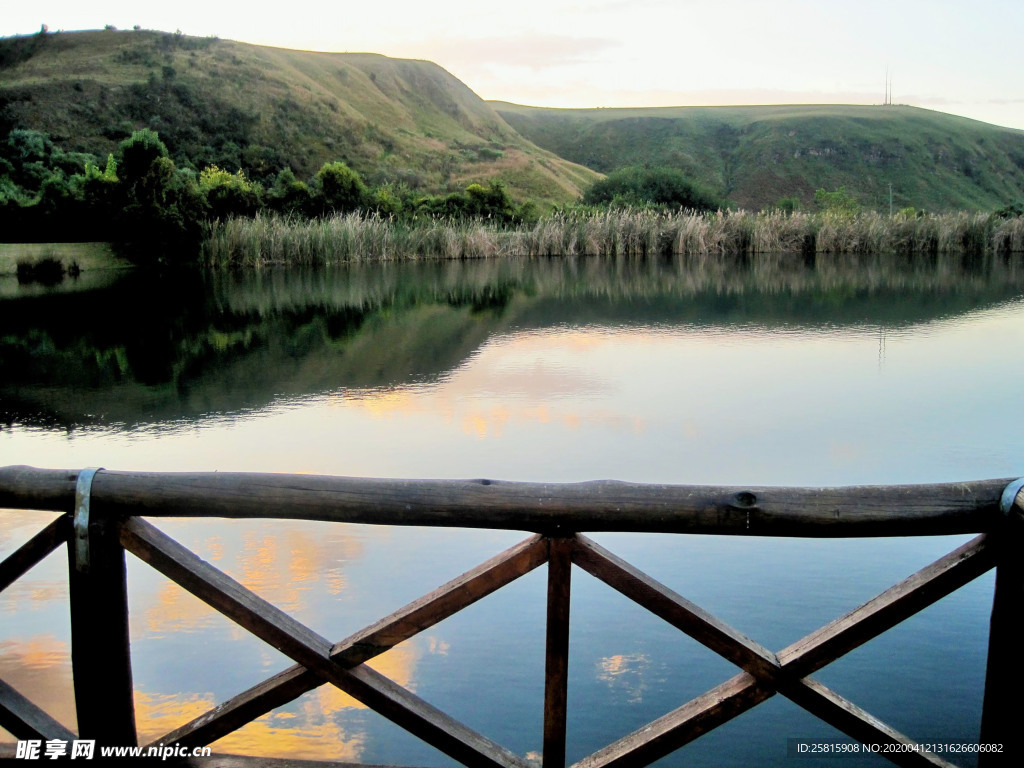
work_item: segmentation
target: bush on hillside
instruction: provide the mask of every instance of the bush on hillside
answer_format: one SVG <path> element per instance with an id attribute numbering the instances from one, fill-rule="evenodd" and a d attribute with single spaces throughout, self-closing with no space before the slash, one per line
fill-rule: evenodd
<path id="1" fill-rule="evenodd" d="M 317 173 L 314 182 L 314 205 L 324 215 L 352 212 L 364 206 L 367 196 L 367 189 L 359 174 L 342 162 L 325 163 Z"/>
<path id="2" fill-rule="evenodd" d="M 455 219 L 479 218 L 488 219 L 503 224 L 512 224 L 523 220 L 524 214 L 532 215 L 533 208 L 521 208 L 516 206 L 503 183 L 498 180 L 493 180 L 485 187 L 479 184 L 471 184 L 462 192 L 454 192 L 442 197 L 422 197 L 416 203 L 416 215 Z"/>
<path id="3" fill-rule="evenodd" d="M 133 131 L 131 136 L 120 143 L 118 151 L 117 164 L 121 180 L 128 185 L 133 185 L 143 178 L 150 170 L 157 159 L 168 157 L 168 150 L 155 131 L 148 129 Z"/>
<path id="4" fill-rule="evenodd" d="M 676 169 L 668 167 L 641 167 L 636 166 L 617 169 L 605 178 L 594 183 L 583 196 L 583 203 L 589 205 L 608 205 L 616 207 L 643 207 L 651 205 L 674 209 L 683 209 L 697 211 L 715 211 L 725 206 L 723 201 Z"/>
<path id="5" fill-rule="evenodd" d="M 1024 199 L 1015 203 L 1004 206 L 994 211 L 994 215 L 999 218 L 1006 219 L 1024 216 Z"/>
<path id="6" fill-rule="evenodd" d="M 861 210 L 861 206 L 851 192 L 847 190 L 845 186 L 841 186 L 831 192 L 820 187 L 815 193 L 815 202 L 819 209 L 823 212 L 839 215 L 855 215 Z"/>
<path id="7" fill-rule="evenodd" d="M 214 165 L 204 169 L 199 175 L 199 188 L 205 198 L 211 217 L 217 219 L 226 219 L 231 216 L 254 216 L 261 207 L 263 190 L 260 185 L 247 179 L 242 171 L 231 173 Z"/>
<path id="8" fill-rule="evenodd" d="M 288 167 L 279 172 L 273 184 L 269 189 L 265 197 L 266 203 L 270 209 L 276 212 L 288 215 L 305 216 L 310 214 L 312 203 L 312 195 L 307 184 L 297 179 L 293 171 Z"/>

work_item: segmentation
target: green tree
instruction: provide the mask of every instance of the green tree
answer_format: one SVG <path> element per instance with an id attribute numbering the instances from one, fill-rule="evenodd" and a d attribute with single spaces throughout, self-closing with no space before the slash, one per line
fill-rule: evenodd
<path id="1" fill-rule="evenodd" d="M 510 224 L 522 220 L 524 210 L 529 215 L 534 215 L 534 210 L 525 206 L 521 209 L 515 205 L 503 183 L 498 180 L 493 180 L 485 187 L 479 184 L 471 184 L 462 192 L 452 193 L 443 197 L 422 197 L 416 202 L 415 213 L 419 216 L 431 216 L 457 219 L 474 218 L 485 218 L 501 224 Z"/>
<path id="2" fill-rule="evenodd" d="M 155 162 L 159 159 L 168 157 L 168 150 L 155 131 L 148 129 L 136 130 L 119 145 L 117 163 L 122 182 L 130 187 L 137 183 L 149 174 Z"/>
<path id="3" fill-rule="evenodd" d="M 594 183 L 584 194 L 583 203 L 590 205 L 633 206 L 640 207 L 652 205 L 667 208 L 700 211 L 714 211 L 724 206 L 724 202 L 677 169 L 668 167 L 647 167 L 633 166 L 615 170 L 605 178 Z"/>
<path id="4" fill-rule="evenodd" d="M 801 203 L 798 197 L 794 196 L 785 196 L 778 199 L 771 209 L 786 214 L 791 214 L 801 209 Z"/>
<path id="5" fill-rule="evenodd" d="M 73 198 L 73 190 L 68 179 L 63 172 L 58 170 L 49 174 L 41 185 L 36 205 L 39 215 L 55 219 L 59 219 L 61 215 L 67 211 Z"/>
<path id="6" fill-rule="evenodd" d="M 40 131 L 24 129 L 16 129 L 9 132 L 6 142 L 0 145 L 0 159 L 4 160 L 10 169 L 10 178 L 18 186 L 23 189 L 29 198 L 34 198 L 38 193 L 44 181 L 50 176 L 52 169 L 52 158 L 55 148 L 48 135 Z"/>
<path id="7" fill-rule="evenodd" d="M 288 167 L 279 172 L 273 184 L 267 193 L 266 198 L 269 207 L 278 212 L 288 215 L 306 215 L 310 214 L 312 197 L 308 185 L 297 179 L 293 171 Z"/>
<path id="8" fill-rule="evenodd" d="M 149 255 L 153 258 L 163 258 L 172 253 L 179 258 L 184 254 L 190 254 L 200 237 L 203 222 L 208 214 L 206 202 L 192 171 L 178 170 L 156 132 L 146 129 L 135 132 L 120 145 L 116 168 L 118 180 L 116 194 L 118 239 L 138 246 L 140 256 Z"/>
<path id="9" fill-rule="evenodd" d="M 10 175 L 0 172 L 0 206 L 12 205 L 22 205 L 25 201 L 24 192 L 10 177 Z"/>
<path id="10" fill-rule="evenodd" d="M 369 207 L 378 214 L 385 217 L 397 217 L 402 215 L 406 208 L 409 196 L 408 190 L 391 184 L 388 184 L 377 188 L 370 194 Z"/>
<path id="11" fill-rule="evenodd" d="M 1006 205 L 994 211 L 994 216 L 1001 218 L 1012 218 L 1024 216 L 1024 200 L 1021 200 L 1014 203 Z"/>
<path id="12" fill-rule="evenodd" d="M 70 184 L 76 203 L 78 221 L 77 225 L 80 230 L 100 239 L 116 239 L 116 231 L 112 230 L 109 223 L 115 216 L 119 180 L 115 160 L 113 154 L 109 154 L 103 171 L 94 163 L 87 163 L 81 173 L 72 176 Z"/>
<path id="13" fill-rule="evenodd" d="M 341 162 L 325 163 L 317 173 L 314 182 L 314 203 L 324 215 L 351 212 L 363 207 L 367 201 L 367 189 L 358 173 Z"/>
<path id="14" fill-rule="evenodd" d="M 815 202 L 821 211 L 837 215 L 852 216 L 859 212 L 861 207 L 853 195 L 843 185 L 834 190 L 830 191 L 820 188 L 815 192 Z"/>
<path id="15" fill-rule="evenodd" d="M 5 149 L 3 156 L 17 166 L 32 162 L 49 160 L 54 150 L 54 146 L 48 135 L 41 131 L 26 129 L 13 129 L 8 135 Z"/>
<path id="16" fill-rule="evenodd" d="M 479 184 L 471 184 L 466 189 L 467 204 L 466 208 L 468 215 L 484 218 L 490 218 L 501 223 L 512 223 L 516 216 L 516 207 L 509 195 L 503 183 L 499 180 L 492 180 L 486 188 Z"/>
<path id="17" fill-rule="evenodd" d="M 209 211 L 209 215 L 215 218 L 225 219 L 231 216 L 253 216 L 259 209 L 261 205 L 263 190 L 261 185 L 246 178 L 244 173 L 240 170 L 233 174 L 214 165 L 206 168 L 201 172 L 199 179 L 199 188 L 205 198 Z"/>

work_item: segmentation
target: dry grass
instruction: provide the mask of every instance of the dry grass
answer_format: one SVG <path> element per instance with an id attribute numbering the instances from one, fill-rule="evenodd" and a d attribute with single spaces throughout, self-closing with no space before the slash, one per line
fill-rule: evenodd
<path id="1" fill-rule="evenodd" d="M 882 215 L 872 212 L 851 216 L 822 213 L 751 213 L 742 211 L 705 214 L 683 211 L 672 214 L 630 210 L 559 213 L 517 228 L 505 228 L 489 222 L 434 219 L 412 223 L 369 215 L 352 214 L 321 220 L 291 220 L 271 215 L 214 223 L 204 245 L 203 260 L 210 265 L 321 264 L 372 260 L 417 259 L 472 259 L 505 256 L 613 256 L 640 257 L 659 254 L 745 255 L 790 252 L 809 254 L 960 254 L 1011 253 L 1024 251 L 1024 217 L 1003 219 L 983 214 L 957 213 L 915 217 Z"/>

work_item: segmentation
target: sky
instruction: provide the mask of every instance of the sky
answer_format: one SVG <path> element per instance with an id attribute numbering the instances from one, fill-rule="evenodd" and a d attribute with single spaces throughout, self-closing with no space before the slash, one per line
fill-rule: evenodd
<path id="1" fill-rule="evenodd" d="M 458 0 L 366 2 L 299 0 L 264 5 L 188 0 L 157 4 L 120 0 L 45 0 L 37 4 L 9 2 L 0 15 L 0 36 L 37 32 L 43 23 L 55 30 L 141 27 L 273 46 L 326 51 L 365 51 L 403 58 L 427 59 L 440 64 L 484 98 L 548 107 L 599 107 L 803 103 L 882 104 L 889 74 L 893 102 L 942 111 L 1024 130 L 1024 44 L 1024 3 L 1019 0 L 744 0 L 596 0 L 517 0 L 505 3 Z"/>

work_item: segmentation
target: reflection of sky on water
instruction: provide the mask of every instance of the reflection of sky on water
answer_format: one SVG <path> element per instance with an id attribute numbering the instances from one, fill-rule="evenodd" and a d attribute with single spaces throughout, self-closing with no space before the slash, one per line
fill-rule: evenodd
<path id="1" fill-rule="evenodd" d="M 1016 403 L 1021 362 L 1009 351 L 1024 346 L 1020 301 L 997 309 L 879 336 L 879 332 L 759 332 L 752 328 L 658 329 L 602 327 L 561 328 L 493 336 L 462 365 L 434 383 L 398 384 L 384 388 L 341 389 L 232 418 L 198 420 L 167 433 L 158 428 L 64 433 L 15 429 L 0 434 L 0 450 L 14 461 L 44 466 L 104 465 L 118 468 L 256 470 L 358 475 L 451 477 L 486 476 L 511 479 L 576 480 L 604 477 L 642 481 L 753 484 L 840 484 L 880 482 L 922 482 L 1015 474 L 1019 467 L 1019 440 L 992 441 Z"/>
<path id="2" fill-rule="evenodd" d="M 479 477 L 563 481 L 603 478 L 657 482 L 801 485 L 940 481 L 1021 475 L 1024 435 L 1006 428 L 1006 415 L 1017 408 L 1024 364 L 1024 305 L 1019 299 L 986 310 L 899 328 L 718 325 L 565 324 L 491 334 L 464 362 L 435 378 L 285 397 L 264 408 L 121 430 L 107 424 L 66 432 L 17 426 L 0 431 L 0 464 L 179 471 L 212 469 L 410 477 Z M 157 525 L 225 572 L 335 642 L 520 540 L 510 532 L 409 530 L 268 521 L 161 521 Z M 953 548 L 952 539 L 816 542 L 603 534 L 601 543 L 771 648 L 779 649 Z M 539 750 L 543 668 L 543 573 L 537 572 L 372 662 L 378 670 L 522 755 Z M 569 758 L 576 759 L 731 676 L 732 667 L 589 578 L 574 572 Z M 991 584 L 989 576 L 820 673 L 824 682 L 922 739 L 953 733 L 974 740 Z M 129 583 L 137 710 L 143 739 L 156 737 L 289 665 L 288 660 L 129 556 Z M 215 748 L 225 752 L 422 764 L 447 762 L 331 687 L 321 687 L 222 740 Z M 60 550 L 0 596 L 0 676 L 73 727 L 65 556 Z M 741 764 L 774 752 L 781 734 L 832 737 L 785 702 L 773 701 L 743 717 L 743 745 L 732 725 L 685 752 L 697 764 Z M 0 555 L 11 552 L 51 518 L 37 514 L 4 511 Z M 921 699 L 944 707 L 938 733 L 920 729 L 936 712 L 914 710 Z"/>
<path id="3" fill-rule="evenodd" d="M 161 520 L 159 526 L 190 545 L 197 554 L 330 639 L 339 640 L 470 567 L 480 560 L 475 549 L 424 558 L 418 551 L 425 541 L 445 550 L 445 532 L 297 523 Z M 153 740 L 209 710 L 212 706 L 291 665 L 289 660 L 129 555 L 128 560 L 131 630 L 137 720 L 141 741 Z M 0 595 L 0 677 L 30 697 L 68 727 L 75 727 L 67 617 L 66 555 L 60 549 Z M 360 760 L 363 753 L 365 705 L 330 686 L 323 686 L 217 742 L 218 751 Z M 415 692 L 417 664 L 422 656 L 446 657 L 451 646 L 442 633 L 431 630 L 370 661 L 371 667 Z M 7 555 L 47 520 L 42 513 L 6 512 L 0 554 Z M 473 548 L 490 545 L 495 552 L 515 541 L 518 535 L 505 532 L 473 538 Z M 401 562 L 404 584 L 388 584 L 383 575 Z M 354 571 L 356 591 L 349 590 L 350 571 Z M 372 588 L 373 583 L 386 586 L 387 595 Z M 374 558 L 365 560 L 367 548 Z"/>

